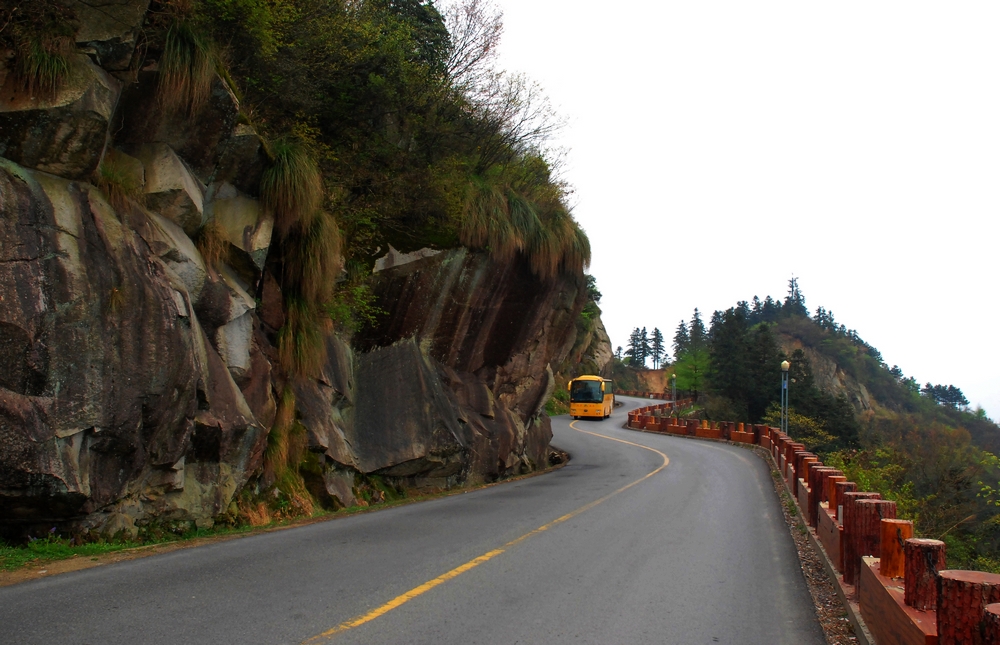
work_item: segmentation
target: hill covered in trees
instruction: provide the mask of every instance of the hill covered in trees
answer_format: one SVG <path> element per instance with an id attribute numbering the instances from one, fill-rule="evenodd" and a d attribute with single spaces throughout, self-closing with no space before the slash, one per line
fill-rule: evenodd
<path id="1" fill-rule="evenodd" d="M 965 566 L 1000 571 L 1000 470 L 996 454 L 1000 454 L 1000 428 L 980 409 L 971 409 L 959 386 L 918 382 L 887 363 L 879 351 L 822 306 L 810 313 L 796 279 L 791 279 L 785 299 L 755 298 L 712 313 L 707 325 L 696 308 L 690 321 L 679 323 L 673 339 L 674 359 L 671 368 L 677 375 L 678 389 L 697 399 L 701 415 L 713 420 L 730 420 L 778 425 L 782 360 L 790 361 L 790 434 L 821 455 L 825 463 L 839 467 L 864 490 L 876 490 L 898 503 L 901 514 L 915 520 L 919 534 L 948 541 L 950 566 Z"/>

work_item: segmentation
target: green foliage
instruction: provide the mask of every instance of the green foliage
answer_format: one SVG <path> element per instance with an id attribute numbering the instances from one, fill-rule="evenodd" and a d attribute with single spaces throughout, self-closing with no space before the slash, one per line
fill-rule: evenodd
<path id="1" fill-rule="evenodd" d="M 189 115 L 193 115 L 206 101 L 211 91 L 211 85 L 215 75 L 218 59 L 214 43 L 195 22 L 184 16 L 178 16 L 167 30 L 163 52 L 159 64 L 159 79 L 158 94 L 161 101 L 171 109 L 186 110 Z"/>
<path id="2" fill-rule="evenodd" d="M 337 328 L 348 333 L 352 333 L 357 330 L 368 326 L 374 326 L 380 316 L 384 316 L 387 312 L 376 305 L 376 298 L 369 285 L 362 282 L 354 282 L 340 286 L 333 298 L 326 306 L 326 312 Z"/>
<path id="3" fill-rule="evenodd" d="M 344 234 L 347 259 L 369 263 L 391 244 L 399 250 L 455 246 L 461 240 L 504 261 L 522 255 L 540 278 L 581 271 L 590 259 L 589 241 L 565 207 L 565 189 L 552 175 L 540 151 L 551 128 L 546 124 L 544 104 L 532 84 L 483 70 L 458 82 L 448 69 L 454 49 L 443 18 L 433 4 L 414 0 L 374 0 L 346 3 L 335 0 L 202 0 L 180 16 L 217 42 L 226 42 L 233 88 L 237 83 L 244 89 L 240 113 L 264 132 L 291 132 L 306 125 L 315 154 L 294 156 L 277 141 L 272 149 L 273 163 L 262 185 L 262 197 L 276 213 L 279 235 L 313 213 L 322 198 L 308 156 L 331 181 L 332 206 Z M 458 46 L 464 61 L 483 61 L 495 41 L 465 34 Z M 499 27 L 486 16 L 473 16 L 472 24 L 484 24 L 496 35 Z"/>
<path id="4" fill-rule="evenodd" d="M 554 416 L 569 413 L 569 393 L 566 388 L 557 386 L 554 390 L 551 397 L 546 403 L 546 413 L 550 416 Z"/>
<path id="5" fill-rule="evenodd" d="M 216 29 L 240 40 L 240 44 L 245 48 L 253 48 L 261 57 L 272 58 L 283 44 L 283 30 L 295 19 L 302 15 L 294 3 L 281 0 L 201 0 L 199 11 Z"/>
<path id="6" fill-rule="evenodd" d="M 0 542 L 0 571 L 10 571 L 32 563 L 67 559 L 76 556 L 84 557 L 100 555 L 138 546 L 137 542 L 123 541 L 107 541 L 79 542 L 73 538 L 64 538 L 54 532 L 44 538 L 32 540 L 21 546 L 13 546 Z"/>
<path id="7" fill-rule="evenodd" d="M 631 334 L 626 347 L 625 354 L 628 360 L 628 364 L 633 367 L 642 368 L 646 368 L 646 359 L 652 352 L 651 344 L 645 327 L 641 328 L 636 327 Z"/>
<path id="8" fill-rule="evenodd" d="M 751 327 L 744 312 L 738 308 L 731 308 L 722 314 L 712 326 L 708 352 L 711 360 L 709 371 L 710 388 L 713 393 L 725 397 L 741 410 L 738 420 L 757 422 L 779 395 L 776 385 L 780 382 L 780 363 L 782 358 L 770 326 L 764 323 Z"/>
<path id="9" fill-rule="evenodd" d="M 637 370 L 624 361 L 618 358 L 613 358 L 611 365 L 611 377 L 615 384 L 616 389 L 628 391 L 636 391 L 641 389 L 640 382 Z"/>
<path id="10" fill-rule="evenodd" d="M 281 243 L 284 262 L 282 274 L 287 293 L 295 294 L 310 306 L 318 309 L 324 307 L 332 299 L 336 281 L 342 268 L 341 245 L 340 233 L 332 216 L 324 212 L 316 212 L 308 228 L 297 227 L 288 233 Z"/>
<path id="11" fill-rule="evenodd" d="M 904 519 L 917 520 L 918 528 L 928 528 L 919 526 L 919 512 L 922 504 L 915 495 L 915 484 L 907 479 L 907 457 L 891 448 L 886 447 L 869 450 L 851 450 L 832 453 L 825 455 L 824 464 L 842 470 L 849 481 L 855 482 L 859 491 L 879 492 L 884 499 L 894 500 L 897 504 L 897 516 Z"/>
<path id="12" fill-rule="evenodd" d="M 798 413 L 791 407 L 788 412 L 788 434 L 796 440 L 803 443 L 819 454 L 824 454 L 831 450 L 837 443 L 837 437 L 828 432 L 823 422 Z M 761 420 L 766 424 L 776 427 L 780 425 L 781 415 L 780 406 L 773 403 Z"/>
<path id="13" fill-rule="evenodd" d="M 677 388 L 691 393 L 694 399 L 698 400 L 699 392 L 704 389 L 710 366 L 710 355 L 707 349 L 702 347 L 692 347 L 675 358 L 674 368 L 677 375 Z"/>

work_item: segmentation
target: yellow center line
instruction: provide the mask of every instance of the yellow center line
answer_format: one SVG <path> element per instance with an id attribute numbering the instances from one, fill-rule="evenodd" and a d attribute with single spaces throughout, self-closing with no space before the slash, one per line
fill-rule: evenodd
<path id="1" fill-rule="evenodd" d="M 494 549 L 402 594 L 380 606 L 366 613 L 353 618 L 302 642 L 302 645 L 317 643 L 369 622 L 442 584 L 496 557 L 512 547 L 561 523 L 565 522 L 650 478 L 664 469 L 669 463 L 669 457 L 659 450 L 643 445 L 578 428 L 574 420 L 569 427 L 579 432 L 651 451 L 663 457 L 663 463 L 653 471 L 599 499 L 591 502 Z"/>

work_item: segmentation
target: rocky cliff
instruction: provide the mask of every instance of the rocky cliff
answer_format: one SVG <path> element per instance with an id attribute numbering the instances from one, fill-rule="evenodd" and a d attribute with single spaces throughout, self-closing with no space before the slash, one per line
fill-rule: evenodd
<path id="1" fill-rule="evenodd" d="M 821 390 L 837 397 L 843 396 L 852 406 L 856 413 L 860 414 L 871 410 L 878 405 L 864 384 L 860 382 L 832 358 L 813 347 L 806 345 L 799 339 L 787 334 L 779 334 L 778 339 L 781 350 L 790 356 L 796 350 L 801 350 L 809 360 L 816 386 Z"/>
<path id="2" fill-rule="evenodd" d="M 305 432 L 307 452 L 319 461 L 320 486 L 339 505 L 353 504 L 355 476 L 376 474 L 414 485 L 490 480 L 543 466 L 551 433 L 543 408 L 553 386 L 552 370 L 569 356 L 585 295 L 582 279 L 572 273 L 540 281 L 520 254 L 502 262 L 463 248 L 384 258 L 370 279 L 377 307 L 387 313 L 354 337 L 326 325 L 324 363 L 312 378 L 293 377 L 279 368 L 276 336 L 286 320 L 272 241 L 274 217 L 259 199 L 258 184 L 268 161 L 261 137 L 240 118 L 240 102 L 225 78 L 215 75 L 206 99 L 189 112 L 157 97 L 158 67 L 141 62 L 135 45 L 146 16 L 149 0 L 123 0 L 112 3 L 77 3 L 76 42 L 67 79 L 47 92 L 27 85 L 12 70 L 0 65 L 0 389 L 0 532 L 19 535 L 56 524 L 113 534 L 158 522 L 210 523 L 235 511 L 235 497 L 250 484 L 260 490 L 262 464 L 282 396 L 294 401 L 294 423 Z M 206 257 L 206 239 L 214 244 L 213 257 Z"/>

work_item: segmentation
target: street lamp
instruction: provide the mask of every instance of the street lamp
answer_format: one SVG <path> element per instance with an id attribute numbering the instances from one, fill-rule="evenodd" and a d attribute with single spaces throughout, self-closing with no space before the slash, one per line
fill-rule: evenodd
<path id="1" fill-rule="evenodd" d="M 676 394 L 676 373 L 671 374 L 672 386 L 672 398 L 675 410 L 676 408 L 677 399 Z"/>
<path id="2" fill-rule="evenodd" d="M 789 361 L 785 360 L 781 364 L 782 375 L 781 396 L 781 432 L 788 435 L 788 376 L 790 365 Z"/>

